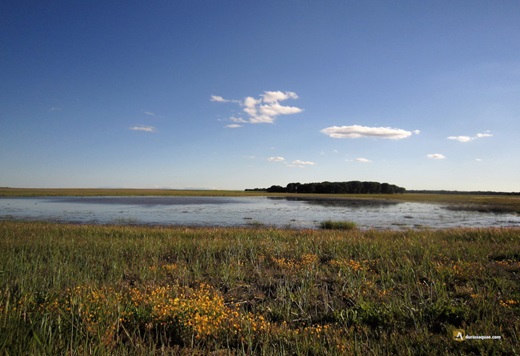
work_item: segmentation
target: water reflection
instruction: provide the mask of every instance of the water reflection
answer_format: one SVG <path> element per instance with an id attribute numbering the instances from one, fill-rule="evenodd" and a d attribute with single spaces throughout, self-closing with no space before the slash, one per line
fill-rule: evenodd
<path id="1" fill-rule="evenodd" d="M 389 200 L 367 199 L 336 198 L 296 197 L 268 197 L 268 199 L 279 200 L 295 201 L 299 201 L 304 202 L 311 205 L 316 205 L 326 207 L 334 207 L 361 208 L 382 208 L 396 205 L 402 203 L 399 201 Z"/>

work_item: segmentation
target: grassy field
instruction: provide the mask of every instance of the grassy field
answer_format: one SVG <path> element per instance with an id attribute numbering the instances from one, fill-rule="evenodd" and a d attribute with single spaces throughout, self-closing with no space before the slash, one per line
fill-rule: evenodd
<path id="1" fill-rule="evenodd" d="M 247 196 L 282 196 L 307 198 L 350 199 L 393 200 L 398 201 L 432 203 L 437 203 L 449 205 L 455 209 L 473 210 L 495 212 L 520 213 L 520 196 L 502 195 L 454 194 L 421 194 L 417 193 L 393 194 L 339 194 L 335 195 L 327 194 L 270 193 L 262 192 L 223 190 L 178 190 L 156 189 L 73 189 L 67 188 L 47 189 L 25 188 L 0 188 L 0 197 L 23 197 L 46 196 L 230 196 L 234 197 Z"/>
<path id="2" fill-rule="evenodd" d="M 520 354 L 520 229 L 507 228 L 434 230 L 430 231 L 292 230 L 260 228 L 211 228 L 99 226 L 3 221 L 0 225 L 0 355 L 42 354 L 120 354 L 137 355 L 160 354 L 267 354 L 331 354 L 407 354 L 420 355 L 443 354 Z M 463 329 L 468 336 L 500 336 L 501 340 L 453 340 L 454 329 Z"/>

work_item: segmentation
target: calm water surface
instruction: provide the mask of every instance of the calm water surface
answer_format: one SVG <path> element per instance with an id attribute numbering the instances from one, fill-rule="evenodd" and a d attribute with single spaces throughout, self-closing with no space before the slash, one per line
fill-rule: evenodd
<path id="1" fill-rule="evenodd" d="M 245 197 L 38 197 L 36 198 L 0 198 L 0 219 L 31 220 L 41 220 L 79 223 L 112 224 L 178 225 L 201 226 L 248 226 L 260 224 L 278 227 L 301 228 L 315 228 L 322 220 L 343 220 L 354 221 L 362 228 L 389 229 L 467 227 L 520 226 L 520 216 L 515 214 L 501 214 L 447 210 L 445 206 L 433 204 L 364 200 L 300 198 Z"/>

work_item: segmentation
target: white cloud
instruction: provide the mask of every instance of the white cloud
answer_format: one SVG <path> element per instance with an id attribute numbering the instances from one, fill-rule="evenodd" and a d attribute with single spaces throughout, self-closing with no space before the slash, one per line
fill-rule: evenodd
<path id="1" fill-rule="evenodd" d="M 476 158 L 475 161 L 480 162 L 484 161 L 480 158 Z"/>
<path id="2" fill-rule="evenodd" d="M 455 140 L 462 143 L 464 143 L 469 142 L 478 139 L 487 137 L 491 137 L 494 135 L 487 133 L 477 133 L 476 135 L 472 137 L 468 136 L 450 136 L 446 139 Z"/>
<path id="3" fill-rule="evenodd" d="M 144 114 L 150 116 L 156 116 L 155 113 L 149 111 L 145 111 Z"/>
<path id="4" fill-rule="evenodd" d="M 229 128 L 233 129 L 242 127 L 242 125 L 236 124 L 230 124 L 225 126 L 228 128 Z"/>
<path id="5" fill-rule="evenodd" d="M 310 165 L 315 165 L 315 163 L 310 161 L 295 160 L 291 162 L 292 164 L 297 165 L 305 165 L 303 166 Z"/>
<path id="6" fill-rule="evenodd" d="M 266 115 L 255 115 L 250 118 L 248 122 L 253 124 L 268 123 L 274 123 L 274 118 Z"/>
<path id="7" fill-rule="evenodd" d="M 259 110 L 262 115 L 265 115 L 273 118 L 279 115 L 289 115 L 299 113 L 303 110 L 297 107 L 289 106 L 283 106 L 281 105 L 277 102 L 271 104 L 267 105 L 263 105 L 259 106 Z"/>
<path id="8" fill-rule="evenodd" d="M 148 132 L 152 133 L 156 131 L 155 127 L 151 126 L 134 126 L 129 128 L 129 129 L 135 131 L 141 131 Z"/>
<path id="9" fill-rule="evenodd" d="M 275 102 L 286 100 L 290 98 L 293 99 L 297 99 L 298 97 L 296 93 L 292 92 L 270 91 L 265 91 L 263 95 L 261 95 L 263 98 L 263 102 L 268 103 L 277 103 Z"/>
<path id="10" fill-rule="evenodd" d="M 290 162 L 290 163 L 286 161 L 284 157 L 277 156 L 273 156 L 266 159 L 270 162 L 277 162 L 282 163 L 286 166 L 289 167 L 293 167 L 304 168 L 308 166 L 312 166 L 317 164 L 316 163 L 311 161 L 298 160 L 294 160 Z"/>
<path id="11" fill-rule="evenodd" d="M 311 166 L 316 164 L 315 162 L 299 160 L 295 160 L 286 166 L 291 167 L 304 168 L 308 166 Z"/>
<path id="12" fill-rule="evenodd" d="M 355 161 L 363 163 L 371 163 L 372 161 L 368 159 L 360 157 L 361 158 L 356 158 Z"/>
<path id="13" fill-rule="evenodd" d="M 472 138 L 468 136 L 450 136 L 446 139 L 455 140 L 463 143 L 468 142 L 472 140 Z"/>
<path id="14" fill-rule="evenodd" d="M 229 120 L 236 123 L 247 123 L 247 121 L 241 118 L 230 117 Z"/>
<path id="15" fill-rule="evenodd" d="M 400 129 L 387 127 L 369 127 L 357 125 L 353 125 L 349 126 L 334 126 L 323 129 L 319 131 L 333 138 L 350 138 L 373 137 L 380 138 L 397 140 L 401 139 L 406 138 L 412 135 L 412 132 Z"/>
<path id="16" fill-rule="evenodd" d="M 261 99 L 255 99 L 252 97 L 246 97 L 243 102 L 243 105 L 247 108 L 253 108 L 258 104 L 262 102 Z"/>
<path id="17" fill-rule="evenodd" d="M 210 101 L 217 102 L 228 102 L 231 100 L 227 100 L 225 99 L 221 96 L 212 95 L 210 99 Z"/>
<path id="18" fill-rule="evenodd" d="M 428 154 L 427 157 L 429 159 L 435 159 L 438 160 L 447 158 L 443 155 L 438 153 L 433 153 L 435 154 Z"/>
<path id="19" fill-rule="evenodd" d="M 234 102 L 239 104 L 243 108 L 243 112 L 248 115 L 246 119 L 232 117 L 228 120 L 235 122 L 256 124 L 263 123 L 274 123 L 278 116 L 285 115 L 290 115 L 299 113 L 303 111 L 303 109 L 293 106 L 285 106 L 280 104 L 281 101 L 298 98 L 297 94 L 293 92 L 269 91 L 265 91 L 258 99 L 248 96 L 241 101 L 237 100 L 227 100 L 220 96 L 212 95 L 210 100 L 216 102 Z"/>

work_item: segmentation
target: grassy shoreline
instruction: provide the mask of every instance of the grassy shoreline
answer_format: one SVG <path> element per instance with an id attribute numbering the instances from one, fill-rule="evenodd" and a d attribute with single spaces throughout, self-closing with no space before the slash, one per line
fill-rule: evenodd
<path id="1" fill-rule="evenodd" d="M 520 228 L 457 229 L 425 231 L 291 230 L 264 228 L 208 228 L 81 225 L 1 221 L 0 229 L 0 354 L 203 354 L 393 354 L 516 354 L 520 343 L 520 291 L 517 286 L 520 269 Z M 452 330 L 462 328 L 469 335 L 498 335 L 502 340 L 468 340 L 460 342 L 452 340 Z"/>
<path id="2" fill-rule="evenodd" d="M 335 199 L 391 200 L 405 202 L 433 203 L 449 205 L 453 209 L 503 213 L 515 213 L 520 214 L 520 196 L 500 195 L 456 194 L 431 194 L 425 193 L 385 194 L 340 194 L 336 195 L 324 194 L 266 193 L 262 192 L 223 190 L 180 190 L 158 189 L 96 189 L 84 188 L 80 189 L 66 188 L 0 188 L 0 197 L 34 197 L 57 196 L 200 196 L 245 197 L 260 196 L 306 198 Z"/>

